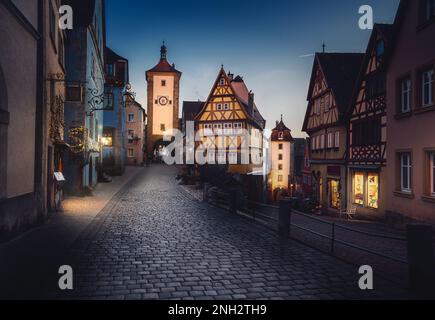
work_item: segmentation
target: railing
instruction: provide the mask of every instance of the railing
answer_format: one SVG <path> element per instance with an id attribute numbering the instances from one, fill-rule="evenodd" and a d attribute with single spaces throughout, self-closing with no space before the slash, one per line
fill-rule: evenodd
<path id="1" fill-rule="evenodd" d="M 393 263 L 397 274 L 393 275 L 394 280 L 399 279 L 406 281 L 407 275 L 408 262 L 406 258 L 406 237 L 369 232 L 349 227 L 343 224 L 307 214 L 294 210 L 289 210 L 290 221 L 289 226 L 289 237 L 310 245 L 349 262 L 358 264 L 362 261 L 370 261 L 374 256 L 382 258 L 381 265 L 377 269 L 391 269 L 391 263 Z M 279 215 L 280 207 L 251 201 L 245 199 L 236 199 L 233 193 L 220 191 L 215 188 L 211 188 L 208 193 L 208 201 L 209 203 L 231 211 L 260 223 L 266 227 L 275 231 L 279 229 Z M 402 249 L 397 257 L 388 252 L 387 254 L 388 249 L 378 250 L 372 248 L 364 247 L 365 243 L 380 243 L 388 242 L 387 247 L 389 246 Z M 373 256 L 373 257 L 361 256 L 354 251 L 350 252 L 345 250 L 346 247 L 359 252 Z M 318 241 L 314 241 L 311 237 L 307 238 L 308 233 L 318 238 Z M 297 232 L 298 230 L 303 232 L 303 234 Z M 363 241 L 363 245 L 357 244 Z M 356 241 L 349 241 L 350 238 Z M 317 229 L 313 224 L 317 224 Z"/>
<path id="2" fill-rule="evenodd" d="M 374 255 L 400 263 L 407 264 L 407 260 L 397 257 L 396 257 L 360 246 L 349 242 L 337 239 L 336 234 L 338 229 L 344 230 L 374 238 L 386 239 L 393 240 L 401 241 L 405 244 L 407 239 L 405 237 L 401 237 L 388 235 L 383 235 L 359 230 L 345 226 L 340 224 L 315 217 L 296 211 L 292 211 L 291 215 L 297 215 L 302 216 L 305 218 L 311 219 L 329 226 L 331 227 L 331 237 L 314 231 L 291 222 L 291 226 L 307 232 L 314 234 L 318 236 L 326 239 L 330 241 L 330 252 L 334 255 L 334 250 L 337 244 L 353 248 Z"/>
<path id="3" fill-rule="evenodd" d="M 330 251 L 333 255 L 336 244 L 339 244 L 359 250 L 397 262 L 407 264 L 407 260 L 397 257 L 396 257 L 360 246 L 347 241 L 337 239 L 337 230 L 339 229 L 374 238 L 394 240 L 400 241 L 404 243 L 406 242 L 406 238 L 397 236 L 377 234 L 348 227 L 344 225 L 333 222 L 317 217 L 293 210 L 290 212 L 290 231 L 292 227 L 309 233 L 330 241 Z M 259 217 L 268 220 L 272 220 L 276 225 L 278 222 L 278 215 L 279 207 L 250 201 L 247 201 L 252 209 L 247 209 L 251 212 L 251 216 L 254 220 L 258 220 Z M 294 222 L 294 216 L 299 216 L 325 225 L 330 227 L 329 235 L 310 229 Z M 266 214 L 265 215 L 264 209 L 272 211 Z"/>
<path id="4" fill-rule="evenodd" d="M 222 192 L 217 187 L 210 188 L 206 185 L 204 189 L 204 201 L 251 219 L 279 233 L 279 237 L 289 237 L 321 250 L 326 247 L 327 253 L 356 265 L 370 265 L 386 278 L 403 285 L 408 286 L 423 297 L 435 297 L 435 268 L 433 264 L 434 248 L 434 233 L 430 226 L 420 224 L 408 225 L 406 236 L 392 235 L 370 232 L 346 226 L 344 221 L 339 223 L 297 211 L 292 208 L 292 199 L 280 202 L 280 207 L 251 201 L 239 197 L 237 192 Z M 314 225 L 317 224 L 317 231 Z"/>

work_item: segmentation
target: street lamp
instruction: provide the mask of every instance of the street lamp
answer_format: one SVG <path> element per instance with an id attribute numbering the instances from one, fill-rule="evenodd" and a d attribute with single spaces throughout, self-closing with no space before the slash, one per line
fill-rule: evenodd
<path id="1" fill-rule="evenodd" d="M 102 137 L 101 141 L 103 146 L 106 147 L 111 146 L 112 144 L 112 137 Z"/>

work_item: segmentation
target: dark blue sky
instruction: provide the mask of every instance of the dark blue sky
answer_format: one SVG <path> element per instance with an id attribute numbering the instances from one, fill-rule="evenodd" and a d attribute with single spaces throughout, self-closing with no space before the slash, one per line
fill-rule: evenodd
<path id="1" fill-rule="evenodd" d="M 177 1 L 107 0 L 107 45 L 130 61 L 130 78 L 138 100 L 146 109 L 146 85 L 144 72 L 158 63 L 160 43 L 165 40 L 168 47 L 168 60 L 183 72 L 181 87 L 181 101 L 203 99 L 207 97 L 221 65 L 227 70 L 243 76 L 248 86 L 256 95 L 256 102 L 271 129 L 282 112 L 286 123 L 292 130 L 295 137 L 302 136 L 301 129 L 306 107 L 307 89 L 313 60 L 313 56 L 306 56 L 322 49 L 321 44 L 326 42 L 327 51 L 364 52 L 371 32 L 358 29 L 358 10 L 361 5 L 372 5 L 375 22 L 392 23 L 400 0 L 315 0 L 311 1 L 263 0 L 181 0 Z"/>

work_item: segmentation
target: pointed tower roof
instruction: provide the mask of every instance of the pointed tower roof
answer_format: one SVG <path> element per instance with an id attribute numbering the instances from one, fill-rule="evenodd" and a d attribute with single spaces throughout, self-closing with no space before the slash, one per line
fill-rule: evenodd
<path id="1" fill-rule="evenodd" d="M 167 48 L 165 44 L 165 42 L 163 42 L 163 43 L 160 50 L 160 60 L 158 64 L 151 69 L 146 72 L 147 74 L 151 72 L 159 72 L 176 73 L 180 75 L 181 75 L 181 72 L 176 69 L 174 64 L 171 65 L 167 60 Z"/>
<path id="2" fill-rule="evenodd" d="M 281 116 L 281 120 L 276 122 L 276 126 L 273 130 L 272 128 L 271 140 L 274 141 L 283 141 L 291 142 L 295 141 L 291 134 L 291 130 L 284 124 L 282 114 Z"/>

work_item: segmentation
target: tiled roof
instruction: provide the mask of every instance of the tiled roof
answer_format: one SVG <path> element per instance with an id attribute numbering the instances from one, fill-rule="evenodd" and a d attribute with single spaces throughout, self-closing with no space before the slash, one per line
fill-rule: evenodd
<path id="1" fill-rule="evenodd" d="M 281 120 L 281 121 L 276 123 L 278 124 L 276 126 L 272 131 L 271 138 L 272 141 L 290 141 L 290 142 L 294 141 L 294 140 L 291 134 L 291 130 L 285 126 L 285 125 L 282 119 Z M 280 138 L 280 133 L 283 133 L 283 135 L 281 139 Z"/>
<path id="2" fill-rule="evenodd" d="M 106 47 L 106 53 L 105 51 L 106 57 L 106 63 L 113 63 L 119 60 L 122 60 L 127 61 L 127 59 L 117 54 L 112 50 L 108 47 Z"/>
<path id="3" fill-rule="evenodd" d="M 243 103 L 245 108 L 248 110 L 249 108 L 249 95 L 250 93 L 242 77 L 238 76 L 232 80 L 231 84 L 239 100 Z M 257 124 L 264 129 L 265 125 L 265 120 L 259 111 L 254 101 L 254 112 L 253 117 Z"/>
<path id="4" fill-rule="evenodd" d="M 165 59 L 161 59 L 157 65 L 151 69 L 146 72 L 167 72 L 180 73 L 181 75 L 181 72 L 176 69 L 174 65 L 169 64 L 169 62 Z"/>
<path id="5" fill-rule="evenodd" d="M 328 86 L 333 92 L 336 100 L 337 106 L 341 114 L 345 113 L 349 105 L 357 78 L 365 55 L 361 53 L 318 53 L 317 56 L 325 77 Z"/>
<path id="6" fill-rule="evenodd" d="M 183 117 L 184 121 L 193 121 L 197 114 L 201 111 L 204 106 L 205 102 L 199 101 L 184 101 L 183 104 L 183 110 L 182 108 Z"/>

